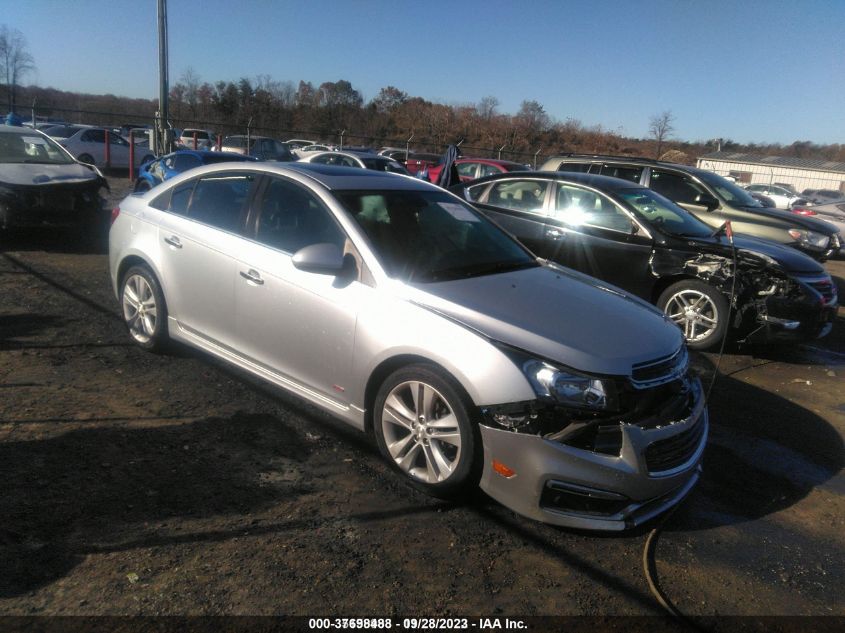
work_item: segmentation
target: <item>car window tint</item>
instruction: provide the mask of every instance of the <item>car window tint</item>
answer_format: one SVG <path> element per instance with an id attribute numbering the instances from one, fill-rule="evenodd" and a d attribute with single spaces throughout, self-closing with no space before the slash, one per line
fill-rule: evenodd
<path id="1" fill-rule="evenodd" d="M 105 143 L 105 134 L 103 130 L 87 130 L 82 136 L 81 140 L 87 142 Z"/>
<path id="2" fill-rule="evenodd" d="M 313 194 L 298 185 L 279 179 L 273 179 L 263 194 L 256 229 L 256 240 L 266 245 L 292 254 L 306 246 L 319 243 L 332 243 L 343 249 L 346 237 L 330 213 Z"/>
<path id="3" fill-rule="evenodd" d="M 627 180 L 639 184 L 644 167 L 607 164 L 603 164 L 601 167 L 600 174 L 603 175 Z"/>
<path id="4" fill-rule="evenodd" d="M 125 146 L 128 147 L 129 143 L 115 132 L 109 132 L 109 143 L 113 145 Z"/>
<path id="5" fill-rule="evenodd" d="M 547 182 L 535 180 L 503 180 L 494 184 L 489 192 L 487 203 L 491 205 L 515 210 L 526 211 L 534 213 L 543 213 L 544 198 L 548 186 Z"/>
<path id="6" fill-rule="evenodd" d="M 577 172 L 585 173 L 589 171 L 591 164 L 589 163 L 563 162 L 557 167 L 556 171 Z"/>
<path id="7" fill-rule="evenodd" d="M 484 164 L 479 164 L 479 177 L 481 177 L 495 174 L 500 173 L 500 169 L 492 165 Z"/>
<path id="8" fill-rule="evenodd" d="M 555 200 L 555 205 L 552 216 L 571 226 L 589 226 L 608 229 L 623 232 L 630 232 L 632 225 L 632 221 L 623 211 L 607 198 L 595 192 L 578 187 L 559 183 Z"/>
<path id="9" fill-rule="evenodd" d="M 472 186 L 467 188 L 467 195 L 469 200 L 477 201 L 481 196 L 487 188 L 488 183 L 481 183 L 483 184 Z"/>
<path id="10" fill-rule="evenodd" d="M 199 158 L 191 154 L 177 154 L 173 159 L 172 168 L 181 172 L 198 166 L 202 163 Z"/>
<path id="11" fill-rule="evenodd" d="M 470 179 L 475 178 L 477 163 L 462 163 L 456 165 L 457 173 L 458 171 L 459 176 L 470 178 Z"/>
<path id="12" fill-rule="evenodd" d="M 188 211 L 188 217 L 209 225 L 228 231 L 236 232 L 240 223 L 241 211 L 247 198 L 253 177 L 248 174 L 241 173 L 224 172 L 205 177 L 200 179 L 195 186 Z"/>
<path id="13" fill-rule="evenodd" d="M 183 215 L 187 213 L 188 204 L 196 181 L 192 180 L 181 184 L 171 190 L 171 194 L 164 209 L 176 214 Z"/>
<path id="14" fill-rule="evenodd" d="M 690 179 L 682 175 L 655 169 L 652 169 L 650 184 L 650 188 L 673 201 L 677 203 L 695 203 L 695 198 L 700 194 L 705 192 L 704 188 Z"/>

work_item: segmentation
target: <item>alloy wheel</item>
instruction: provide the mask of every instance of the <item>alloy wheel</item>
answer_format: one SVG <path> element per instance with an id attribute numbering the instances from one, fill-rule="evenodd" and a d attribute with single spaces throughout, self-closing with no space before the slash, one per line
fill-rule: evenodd
<path id="1" fill-rule="evenodd" d="M 154 293 L 149 281 L 139 274 L 132 274 L 125 280 L 123 295 L 123 311 L 125 321 L 133 338 L 142 343 L 148 343 L 155 336 L 157 321 L 157 307 Z"/>
<path id="2" fill-rule="evenodd" d="M 718 308 L 711 298 L 704 293 L 693 289 L 684 289 L 672 295 L 668 300 L 665 306 L 665 311 L 668 317 L 682 329 L 687 342 L 701 341 L 709 337 L 717 329 L 720 317 Z"/>

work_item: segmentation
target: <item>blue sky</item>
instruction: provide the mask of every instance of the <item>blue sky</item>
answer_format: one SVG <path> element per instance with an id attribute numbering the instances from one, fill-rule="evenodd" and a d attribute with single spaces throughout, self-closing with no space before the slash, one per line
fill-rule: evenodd
<path id="1" fill-rule="evenodd" d="M 845 0 L 740 0 L 586 0 L 483 0 L 414 0 L 168 0 L 171 84 L 190 66 L 207 82 L 268 74 L 277 80 L 322 82 L 346 79 L 369 100 L 389 84 L 415 96 L 450 105 L 478 103 L 484 96 L 496 96 L 502 113 L 516 113 L 522 100 L 537 100 L 555 120 L 575 119 L 629 136 L 647 137 L 649 118 L 669 109 L 674 115 L 675 138 L 692 141 L 720 137 L 742 142 L 790 142 L 845 143 Z M 153 98 L 157 96 L 156 0 L 0 0 L 0 22 L 24 32 L 38 70 L 25 83 L 76 91 Z"/>

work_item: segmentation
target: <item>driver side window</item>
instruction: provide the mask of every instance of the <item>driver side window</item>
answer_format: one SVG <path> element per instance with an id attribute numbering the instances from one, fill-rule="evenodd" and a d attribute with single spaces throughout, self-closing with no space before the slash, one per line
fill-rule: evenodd
<path id="1" fill-rule="evenodd" d="M 292 254 L 304 247 L 319 243 L 331 243 L 343 249 L 346 238 L 344 233 L 330 213 L 317 199 L 314 195 L 298 185 L 279 179 L 273 179 L 265 191 L 261 203 L 261 211 L 257 221 L 256 232 L 256 240 L 265 245 Z"/>

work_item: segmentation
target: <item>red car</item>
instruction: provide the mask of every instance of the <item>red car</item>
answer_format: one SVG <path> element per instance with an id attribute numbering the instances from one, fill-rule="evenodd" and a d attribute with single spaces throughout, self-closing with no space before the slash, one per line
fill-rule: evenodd
<path id="1" fill-rule="evenodd" d="M 465 182 L 489 175 L 518 171 L 528 171 L 531 169 L 523 164 L 503 160 L 480 158 L 458 158 L 455 163 L 461 182 Z M 436 184 L 443 167 L 443 163 L 428 167 L 428 180 Z"/>

